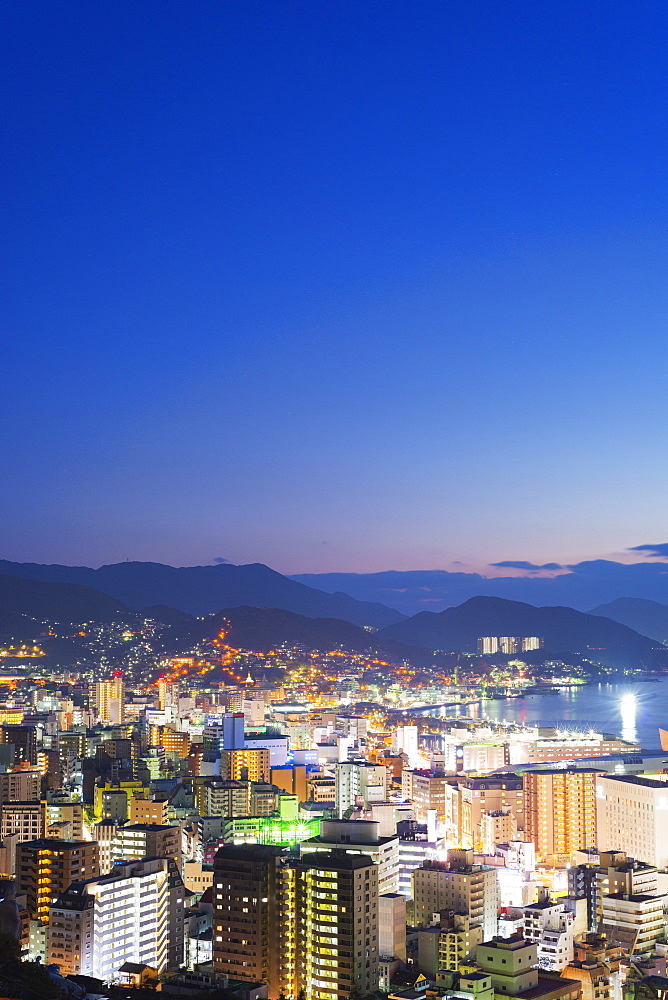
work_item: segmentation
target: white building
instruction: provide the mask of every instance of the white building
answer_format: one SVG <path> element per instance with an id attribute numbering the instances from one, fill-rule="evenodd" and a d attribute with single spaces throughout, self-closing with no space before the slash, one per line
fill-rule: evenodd
<path id="1" fill-rule="evenodd" d="M 117 865 L 111 875 L 73 883 L 49 909 L 48 961 L 59 965 L 62 975 L 81 974 L 111 982 L 118 980 L 120 967 L 126 962 L 144 964 L 161 972 L 177 968 L 183 963 L 184 919 L 184 891 L 183 884 L 173 859 L 149 858 Z"/>
<path id="2" fill-rule="evenodd" d="M 363 762 L 346 762 L 337 764 L 335 769 L 336 791 L 336 806 L 339 817 L 343 817 L 348 810 L 362 804 L 366 806 L 374 802 L 387 802 L 388 780 L 387 768 L 383 765 L 376 765 Z"/>
<path id="3" fill-rule="evenodd" d="M 639 776 L 601 775 L 596 780 L 597 842 L 600 848 L 607 850 L 618 844 L 622 845 L 627 854 L 663 869 L 668 866 L 668 837 L 665 832 L 668 827 L 668 783 Z"/>
<path id="4" fill-rule="evenodd" d="M 563 904 L 544 900 L 524 907 L 524 938 L 538 946 L 538 966 L 547 970 L 560 972 L 574 959 L 574 918 L 572 913 L 566 911 Z"/>

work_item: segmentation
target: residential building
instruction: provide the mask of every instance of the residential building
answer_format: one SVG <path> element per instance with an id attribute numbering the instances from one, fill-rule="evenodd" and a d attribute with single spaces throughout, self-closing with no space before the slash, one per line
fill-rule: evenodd
<path id="1" fill-rule="evenodd" d="M 639 858 L 660 868 L 668 867 L 668 838 L 665 833 L 668 822 L 668 783 L 640 776 L 599 774 L 596 781 L 596 803 L 599 845 L 606 849 L 615 844 L 621 844 L 629 856 Z"/>
<path id="2" fill-rule="evenodd" d="M 473 852 L 463 851 L 452 851 L 447 853 L 451 860 L 447 862 L 428 862 L 413 872 L 413 893 L 415 926 L 426 927 L 439 919 L 441 911 L 452 911 L 469 917 L 472 923 L 481 925 L 485 941 L 496 933 L 499 905 L 499 890 L 495 868 L 485 865 L 473 864 Z"/>
<path id="3" fill-rule="evenodd" d="M 58 965 L 62 975 L 86 975 L 108 982 L 118 981 L 126 963 L 145 965 L 159 973 L 178 969 L 183 961 L 184 923 L 184 886 L 174 861 L 163 858 L 145 858 L 140 861 L 118 864 L 107 877 L 74 881 L 54 902 L 49 909 L 48 960 Z"/>
<path id="4" fill-rule="evenodd" d="M 99 875 L 99 856 L 97 843 L 83 840 L 73 841 L 51 838 L 42 838 L 18 844 L 16 850 L 16 875 L 17 893 L 25 893 L 27 908 L 31 918 L 44 922 L 48 920 L 49 908 L 57 897 L 61 895 L 72 882 Z"/>
<path id="5" fill-rule="evenodd" d="M 380 896 L 399 892 L 399 837 L 380 837 L 379 832 L 379 823 L 375 821 L 353 820 L 322 820 L 320 824 L 320 835 L 303 841 L 300 846 L 301 857 L 305 858 L 309 853 L 336 850 L 352 854 L 365 854 L 378 866 L 378 891 Z"/>
<path id="6" fill-rule="evenodd" d="M 523 777 L 525 801 L 524 832 L 525 839 L 535 843 L 537 861 L 564 866 L 570 862 L 573 851 L 583 848 L 596 846 L 597 840 L 596 803 L 596 783 L 602 772 L 589 768 L 563 768 L 526 772 Z"/>

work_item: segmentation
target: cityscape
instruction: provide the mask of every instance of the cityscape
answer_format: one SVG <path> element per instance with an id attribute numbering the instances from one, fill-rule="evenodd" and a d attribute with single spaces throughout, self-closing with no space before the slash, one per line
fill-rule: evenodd
<path id="1" fill-rule="evenodd" d="M 0 551 L 0 1000 L 214 1000 L 668 1000 L 668 545 L 667 538 L 668 216 L 668 3 L 652 0 L 1 0 L 3 197 Z"/>

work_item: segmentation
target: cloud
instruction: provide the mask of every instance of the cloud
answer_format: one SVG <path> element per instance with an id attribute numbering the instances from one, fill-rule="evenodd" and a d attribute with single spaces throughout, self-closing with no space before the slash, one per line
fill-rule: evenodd
<path id="1" fill-rule="evenodd" d="M 656 544 L 645 544 L 632 547 L 628 549 L 628 551 L 645 553 L 646 555 L 663 559 L 668 559 L 668 543 L 660 543 Z"/>
<path id="2" fill-rule="evenodd" d="M 229 564 L 229 560 L 223 557 L 215 557 L 212 561 L 216 564 Z"/>
<path id="3" fill-rule="evenodd" d="M 525 561 L 516 561 L 508 560 L 490 564 L 495 567 L 520 569 L 529 571 L 550 570 L 558 570 L 566 568 L 560 564 L 554 563 L 548 563 L 540 565 Z"/>

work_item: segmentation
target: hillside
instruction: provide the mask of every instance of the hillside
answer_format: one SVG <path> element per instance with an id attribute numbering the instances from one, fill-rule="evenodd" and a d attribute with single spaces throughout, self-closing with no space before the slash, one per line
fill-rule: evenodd
<path id="1" fill-rule="evenodd" d="M 401 613 L 377 603 L 360 602 L 343 593 L 329 594 L 292 580 L 261 564 L 236 566 L 229 564 L 177 568 L 157 563 L 127 562 L 103 566 L 98 569 L 0 561 L 0 572 L 34 580 L 82 585 L 96 588 L 135 609 L 161 605 L 194 615 L 206 615 L 229 607 L 248 606 L 279 608 L 310 617 L 331 617 L 363 625 L 381 627 L 398 621 L 403 617 Z"/>
<path id="2" fill-rule="evenodd" d="M 438 613 L 422 612 L 414 617 L 381 630 L 378 636 L 433 649 L 475 652 L 477 637 L 487 635 L 535 635 L 544 637 L 546 650 L 556 655 L 578 654 L 616 668 L 651 668 L 668 662 L 668 650 L 658 649 L 655 641 L 615 621 L 564 607 L 536 607 L 518 602 L 486 597 L 475 597 L 459 606 Z"/>
<path id="3" fill-rule="evenodd" d="M 621 598 L 592 609 L 588 614 L 606 617 L 629 627 L 662 643 L 668 642 L 668 605 L 653 601 L 639 598 Z"/>
<path id="4" fill-rule="evenodd" d="M 67 623 L 79 623 L 90 620 L 107 621 L 120 612 L 127 611 L 127 606 L 119 600 L 91 587 L 73 583 L 47 582 L 0 574 L 0 627 L 12 632 L 20 624 L 15 616 L 25 616 L 40 621 L 45 620 Z"/>
<path id="5" fill-rule="evenodd" d="M 371 633 L 360 627 L 345 621 L 327 618 L 315 619 L 278 609 L 247 607 L 227 608 L 214 615 L 172 627 L 162 640 L 175 648 L 217 637 L 222 628 L 227 632 L 225 642 L 235 648 L 262 652 L 275 648 L 283 643 L 290 645 L 300 644 L 308 649 L 327 650 L 342 646 L 354 652 L 376 650 L 395 660 L 409 658 L 416 663 L 432 663 L 434 658 L 431 653 L 388 638 L 379 638 L 379 633 Z"/>

